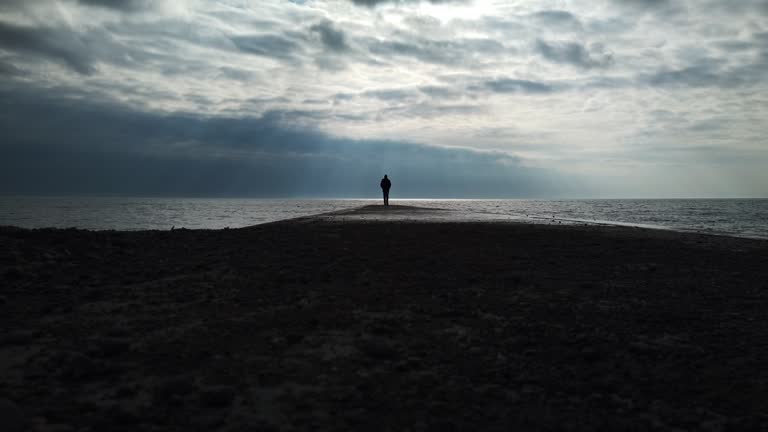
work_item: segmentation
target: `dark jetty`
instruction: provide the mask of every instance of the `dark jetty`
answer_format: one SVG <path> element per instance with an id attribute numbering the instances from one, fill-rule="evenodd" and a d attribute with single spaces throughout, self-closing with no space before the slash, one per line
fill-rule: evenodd
<path id="1" fill-rule="evenodd" d="M 351 219 L 350 212 L 237 229 L 128 232 L 0 228 L 0 420 L 5 431 L 376 430 L 406 431 L 611 430 L 768 430 L 768 242 L 763 241 L 619 227 L 502 223 L 405 222 L 401 220 Z M 368 207 L 359 213 L 377 214 L 381 207 Z"/>

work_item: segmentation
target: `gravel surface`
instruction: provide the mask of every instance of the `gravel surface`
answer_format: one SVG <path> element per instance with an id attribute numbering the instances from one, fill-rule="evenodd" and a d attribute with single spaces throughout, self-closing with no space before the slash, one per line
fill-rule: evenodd
<path id="1" fill-rule="evenodd" d="M 408 431 L 495 430 L 707 430 L 768 430 L 768 241 L 751 240 L 620 227 L 472 222 L 422 222 L 319 216 L 232 230 L 130 232 L 0 228 L 0 421 L 9 431 L 372 430 Z M 377 213 L 381 207 L 366 207 L 360 213 Z"/>

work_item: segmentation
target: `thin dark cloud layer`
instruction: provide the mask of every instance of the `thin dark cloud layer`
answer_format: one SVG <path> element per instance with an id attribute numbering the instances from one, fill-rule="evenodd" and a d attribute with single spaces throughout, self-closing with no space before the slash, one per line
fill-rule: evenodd
<path id="1" fill-rule="evenodd" d="M 403 57 L 417 60 L 421 62 L 453 66 L 470 65 L 485 56 L 509 54 L 509 50 L 501 43 L 493 40 L 476 38 L 455 38 L 448 40 L 441 40 L 416 38 L 405 40 L 392 39 L 394 40 L 366 39 L 362 41 L 367 46 L 371 54 L 386 58 Z"/>
<path id="2" fill-rule="evenodd" d="M 627 5 L 646 7 L 650 8 L 666 6 L 670 4 L 673 0 L 615 0 L 617 3 Z"/>
<path id="3" fill-rule="evenodd" d="M 613 55 L 605 51 L 601 44 L 596 44 L 587 49 L 582 44 L 575 42 L 554 42 L 550 43 L 542 40 L 536 40 L 536 50 L 546 59 L 553 62 L 567 64 L 587 69 L 595 67 L 608 67 L 613 61 Z"/>
<path id="4" fill-rule="evenodd" d="M 495 197 L 557 194 L 567 183 L 552 187 L 558 177 L 543 170 L 522 167 L 518 159 L 503 153 L 444 148 L 404 142 L 340 139 L 315 130 L 290 127 L 290 120 L 296 113 L 269 112 L 258 118 L 207 118 L 189 114 L 166 115 L 135 111 L 110 101 L 85 102 L 66 93 L 51 93 L 42 97 L 29 90 L 6 89 L 0 93 L 4 102 L 16 108 L 0 119 L 0 132 L 6 137 L 0 145 L 0 193 L 103 193 L 177 195 L 275 196 L 377 196 L 377 178 L 386 172 L 394 179 L 399 197 L 467 195 Z M 71 128 L 72 124 L 87 124 L 89 128 Z"/>
<path id="5" fill-rule="evenodd" d="M 267 34 L 265 35 L 251 35 L 235 36 L 230 39 L 238 49 L 246 53 L 267 57 L 272 57 L 282 59 L 289 59 L 293 58 L 297 51 L 301 51 L 301 46 L 297 43 L 287 38 L 275 35 Z"/>
<path id="6" fill-rule="evenodd" d="M 555 89 L 550 85 L 544 83 L 531 81 L 506 78 L 500 78 L 498 79 L 490 80 L 483 83 L 483 86 L 494 92 L 501 93 L 528 93 L 532 94 L 549 93 Z"/>
<path id="7" fill-rule="evenodd" d="M 146 0 L 77 0 L 82 4 L 107 8 L 128 12 L 150 9 L 158 1 Z"/>
<path id="8" fill-rule="evenodd" d="M 39 28 L 0 22 L 0 48 L 50 60 L 60 63 L 80 74 L 93 74 L 96 69 L 87 45 L 75 35 L 69 31 L 50 28 Z"/>
<path id="9" fill-rule="evenodd" d="M 459 3 L 466 3 L 471 0 L 350 0 L 352 3 L 360 6 L 373 7 L 384 4 L 403 4 L 425 2 L 436 4 Z"/>
<path id="10" fill-rule="evenodd" d="M 0 60 L 0 76 L 4 76 L 8 77 L 19 76 L 23 74 L 22 70 L 10 63 Z"/>
<path id="11" fill-rule="evenodd" d="M 539 23 L 556 28 L 566 30 L 579 30 L 582 26 L 580 20 L 570 12 L 562 10 L 545 10 L 543 11 L 537 12 L 532 15 Z"/>

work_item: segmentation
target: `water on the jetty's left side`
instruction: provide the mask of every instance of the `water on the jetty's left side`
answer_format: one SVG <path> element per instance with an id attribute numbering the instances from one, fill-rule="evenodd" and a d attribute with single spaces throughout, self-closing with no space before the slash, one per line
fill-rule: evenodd
<path id="1" fill-rule="evenodd" d="M 86 197 L 0 197 L 0 226 L 9 225 L 30 228 L 55 227 L 62 228 L 71 227 L 101 230 L 111 229 L 120 230 L 166 230 L 171 228 L 208 229 L 236 228 L 286 219 L 351 208 L 372 203 L 372 200 L 315 200 L 164 198 Z"/>

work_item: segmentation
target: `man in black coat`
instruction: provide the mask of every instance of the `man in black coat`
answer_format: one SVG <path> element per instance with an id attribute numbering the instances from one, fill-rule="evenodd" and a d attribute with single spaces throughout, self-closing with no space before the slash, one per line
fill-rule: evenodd
<path id="1" fill-rule="evenodd" d="M 384 205 L 388 207 L 389 195 L 389 191 L 391 187 L 391 182 L 388 178 L 386 174 L 382 180 L 381 179 L 380 186 L 383 192 Z"/>

